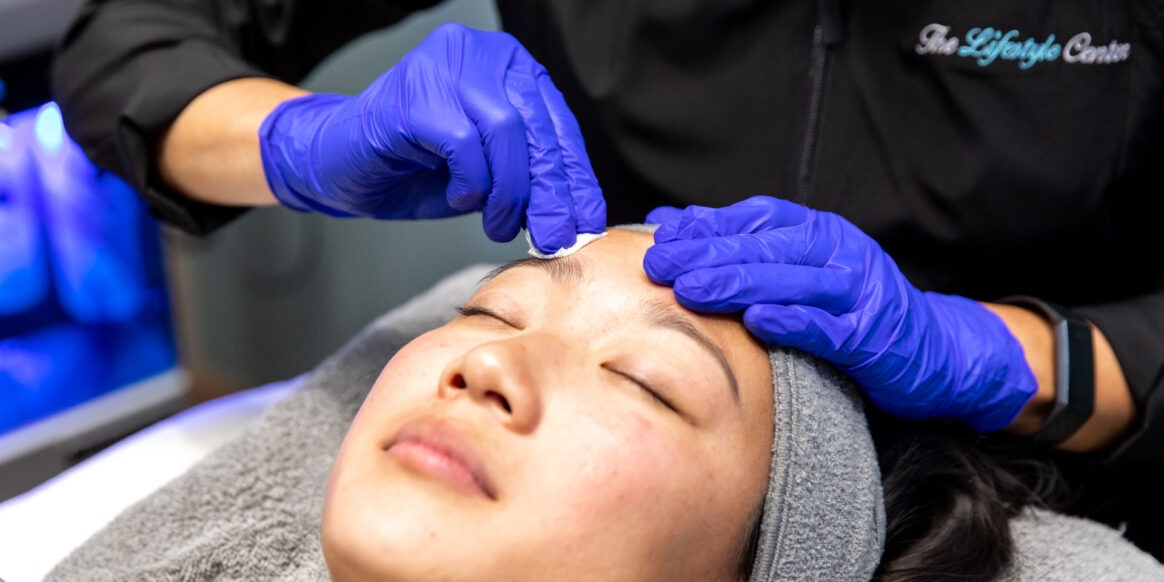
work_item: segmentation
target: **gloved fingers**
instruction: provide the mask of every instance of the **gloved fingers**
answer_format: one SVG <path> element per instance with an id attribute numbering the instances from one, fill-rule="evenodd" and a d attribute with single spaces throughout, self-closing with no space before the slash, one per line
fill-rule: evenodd
<path id="1" fill-rule="evenodd" d="M 659 244 L 679 240 L 708 238 L 717 235 L 715 208 L 696 205 L 690 205 L 660 223 L 654 234 L 654 243 Z"/>
<path id="2" fill-rule="evenodd" d="M 682 209 L 672 206 L 659 206 L 648 213 L 645 218 L 645 223 L 662 225 L 675 219 L 682 213 Z"/>
<path id="3" fill-rule="evenodd" d="M 419 218 L 434 219 L 455 216 L 471 212 L 454 209 L 447 202 L 447 198 L 431 195 L 450 184 L 448 166 L 441 165 L 430 171 L 417 173 L 408 180 L 402 180 L 390 187 L 394 195 L 381 197 L 372 214 L 375 219 L 390 220 L 405 218 Z M 409 201 L 402 205 L 399 200 Z"/>
<path id="4" fill-rule="evenodd" d="M 766 196 L 755 196 L 723 208 L 712 208 L 693 205 L 686 208 L 676 217 L 662 224 L 655 234 L 655 243 L 661 243 L 683 239 L 706 238 L 735 234 L 749 233 L 801 224 L 807 220 L 810 212 L 808 208 L 785 200 Z"/>
<path id="5" fill-rule="evenodd" d="M 481 135 L 462 107 L 456 95 L 439 87 L 428 87 L 428 94 L 421 100 L 415 101 L 408 111 L 408 122 L 412 130 L 412 137 L 422 148 L 440 156 L 446 160 L 450 176 L 446 192 L 446 200 L 449 206 L 460 211 L 469 211 L 480 207 L 486 196 L 490 191 L 491 177 Z M 420 164 L 425 165 L 424 160 L 417 160 Z"/>
<path id="6" fill-rule="evenodd" d="M 832 360 L 844 349 L 846 340 L 853 334 L 852 326 L 844 316 L 837 316 L 815 307 L 800 305 L 757 304 L 749 307 L 744 311 L 743 320 L 745 326 L 751 333 L 764 342 L 797 348 L 818 357 Z"/>
<path id="7" fill-rule="evenodd" d="M 509 100 L 504 82 L 504 70 L 513 39 L 494 33 L 482 33 L 457 25 L 441 27 L 450 46 L 447 50 L 448 66 L 458 76 L 448 82 L 457 94 L 458 105 L 472 124 L 479 141 L 488 176 L 488 186 L 483 195 L 475 199 L 472 206 L 454 204 L 454 196 L 449 197 L 449 204 L 459 210 L 482 210 L 484 231 L 490 239 L 501 242 L 512 240 L 520 230 L 522 217 L 530 196 L 529 173 L 529 156 L 526 144 L 526 127 L 518 110 Z"/>
<path id="8" fill-rule="evenodd" d="M 691 271 L 677 278 L 673 286 L 677 300 L 687 308 L 697 311 L 717 313 L 737 312 L 755 304 L 805 305 L 818 308 L 832 314 L 840 314 L 850 311 L 857 301 L 860 282 L 849 269 L 823 268 L 783 264 L 762 264 L 742 265 L 736 264 Z"/>
<path id="9" fill-rule="evenodd" d="M 486 233 L 493 240 L 501 242 L 512 240 L 520 230 L 523 213 L 530 197 L 530 172 L 525 123 L 522 115 L 510 101 L 500 74 L 484 78 L 479 78 L 462 86 L 462 103 L 467 114 L 474 123 L 482 141 L 484 154 L 491 178 L 489 194 L 474 209 L 481 209 Z"/>
<path id="10" fill-rule="evenodd" d="M 542 252 L 551 253 L 574 244 L 577 234 L 573 201 L 555 125 L 537 83 L 536 77 L 542 67 L 523 51 L 517 51 L 505 77 L 505 87 L 509 100 L 520 114 L 525 126 L 525 136 L 528 153 L 530 193 L 528 206 L 525 210 L 526 224 L 535 247 Z"/>
<path id="11" fill-rule="evenodd" d="M 606 203 L 590 162 L 578 122 L 568 107 L 562 94 L 556 87 L 544 69 L 539 65 L 536 77 L 539 90 L 555 128 L 558 141 L 561 148 L 562 167 L 566 175 L 573 206 L 576 229 L 578 233 L 600 233 L 606 230 Z"/>
<path id="12" fill-rule="evenodd" d="M 644 259 L 644 267 L 651 280 L 660 284 L 669 284 L 682 274 L 693 270 L 737 264 L 782 263 L 821 267 L 829 263 L 836 248 L 836 241 L 820 236 L 811 236 L 815 231 L 810 222 L 802 225 L 764 231 L 757 234 L 744 234 L 658 243 L 647 249 Z"/>

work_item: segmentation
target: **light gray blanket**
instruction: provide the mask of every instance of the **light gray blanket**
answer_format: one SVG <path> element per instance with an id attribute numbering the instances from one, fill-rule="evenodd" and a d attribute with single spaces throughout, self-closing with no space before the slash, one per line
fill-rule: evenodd
<path id="1" fill-rule="evenodd" d="M 48 581 L 321 581 L 329 579 L 318 541 L 323 496 L 333 458 L 360 403 L 390 355 L 417 334 L 450 320 L 455 306 L 466 299 L 489 267 L 473 267 L 450 277 L 419 298 L 377 320 L 338 353 L 316 368 L 296 391 L 278 403 L 241 436 L 216 451 L 179 478 L 133 506 L 70 555 L 49 574 Z M 880 516 L 867 493 L 880 491 L 876 471 L 847 469 L 833 457 L 809 454 L 772 474 L 788 494 L 779 499 L 781 522 L 765 529 L 765 536 L 773 538 L 773 554 L 760 559 L 772 573 L 766 580 L 822 580 L 852 577 L 855 572 L 871 572 L 878 557 L 867 550 L 880 542 L 869 535 L 880 531 Z M 1102 525 L 1048 513 L 1029 512 L 1012 523 L 1019 555 L 1008 581 L 1164 581 L 1164 567 Z M 785 398 L 804 398 L 815 378 L 834 378 L 817 367 L 788 357 L 788 370 L 777 376 L 793 378 Z M 844 528 L 843 519 L 821 523 L 821 516 L 856 510 L 863 512 L 862 528 Z M 824 415 L 802 414 L 792 422 L 817 429 L 835 423 L 827 410 Z M 784 446 L 784 454 L 821 443 L 817 430 L 803 432 L 812 438 Z M 862 422 L 850 423 L 853 442 L 868 443 Z M 853 491 L 861 495 L 813 496 L 812 492 Z M 867 483 L 837 482 L 862 474 Z M 868 448 L 860 450 L 861 463 L 869 463 Z"/>

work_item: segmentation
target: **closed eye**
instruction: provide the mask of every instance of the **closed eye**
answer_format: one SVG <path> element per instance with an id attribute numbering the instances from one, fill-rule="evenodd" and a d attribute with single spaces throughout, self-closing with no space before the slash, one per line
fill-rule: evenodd
<path id="1" fill-rule="evenodd" d="M 456 308 L 457 312 L 462 316 L 466 317 L 479 316 L 485 316 L 496 320 L 510 327 L 518 327 L 509 321 L 496 312 L 486 307 L 475 305 L 464 305 Z"/>
<path id="2" fill-rule="evenodd" d="M 683 415 L 671 402 L 647 384 L 631 375 L 613 368 L 611 368 L 604 364 L 603 368 L 623 378 L 633 384 L 661 404 L 677 414 Z"/>

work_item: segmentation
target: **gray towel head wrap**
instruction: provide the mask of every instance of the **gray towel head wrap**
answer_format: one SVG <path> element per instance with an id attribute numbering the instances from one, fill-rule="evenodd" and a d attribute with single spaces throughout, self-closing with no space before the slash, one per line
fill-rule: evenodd
<path id="1" fill-rule="evenodd" d="M 80 580 L 272 580 L 312 582 L 329 579 L 319 543 L 320 510 L 330 465 L 351 420 L 388 356 L 415 336 L 446 322 L 454 315 L 450 307 L 467 299 L 489 267 L 477 266 L 453 275 L 426 293 L 374 322 L 338 353 L 317 367 L 297 390 L 275 406 L 240 437 L 216 451 L 173 482 L 130 508 L 64 560 L 47 578 L 49 582 Z M 751 582 L 869 580 L 879 561 L 884 533 L 884 511 L 876 456 L 855 385 L 835 369 L 796 350 L 770 349 L 775 407 L 773 453 Z M 628 227 L 650 233 L 651 227 Z"/>
<path id="2" fill-rule="evenodd" d="M 839 580 L 843 581 L 870 581 L 882 555 L 885 523 L 884 506 L 876 454 L 854 382 L 831 366 L 792 349 L 771 347 L 769 353 L 773 377 L 775 430 L 769 479 L 751 582 Z"/>

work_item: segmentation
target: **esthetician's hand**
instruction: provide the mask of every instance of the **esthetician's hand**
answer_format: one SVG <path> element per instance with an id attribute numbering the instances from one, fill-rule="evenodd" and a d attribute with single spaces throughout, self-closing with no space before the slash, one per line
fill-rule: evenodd
<path id="1" fill-rule="evenodd" d="M 973 299 L 919 291 L 904 277 L 893 260 L 867 235 L 840 216 L 769 197 L 755 197 L 721 209 L 692 206 L 684 210 L 660 207 L 647 216 L 647 222 L 661 224 L 643 262 L 647 273 L 654 282 L 673 286 L 678 302 L 693 310 L 705 312 L 742 312 L 746 328 L 765 342 L 795 347 L 830 361 L 857 380 L 876 405 L 891 413 L 910 418 L 942 417 L 958 419 L 983 432 L 1006 428 L 1035 393 L 1038 386 L 1021 347 L 1001 319 Z"/>
<path id="2" fill-rule="evenodd" d="M 267 116 L 259 132 L 263 164 L 269 185 L 281 203 L 296 210 L 385 219 L 438 218 L 481 210 L 486 234 L 495 241 L 511 241 L 525 225 L 538 249 L 548 253 L 573 244 L 577 232 L 597 233 L 605 230 L 605 203 L 588 159 L 579 126 L 546 72 L 514 38 L 506 33 L 477 31 L 454 23 L 442 26 L 356 97 L 321 94 L 308 95 L 283 102 Z"/>

